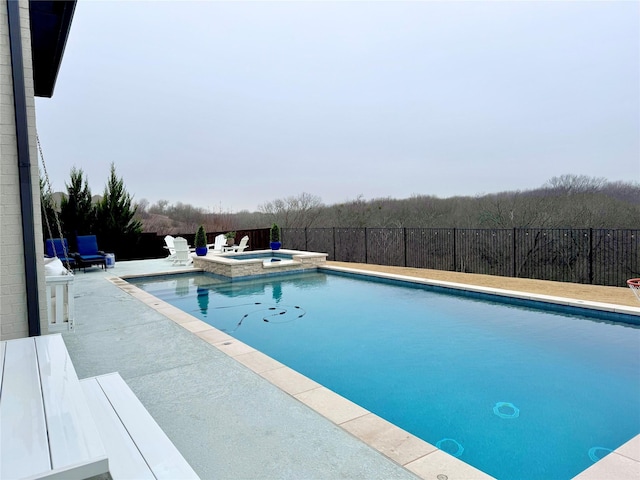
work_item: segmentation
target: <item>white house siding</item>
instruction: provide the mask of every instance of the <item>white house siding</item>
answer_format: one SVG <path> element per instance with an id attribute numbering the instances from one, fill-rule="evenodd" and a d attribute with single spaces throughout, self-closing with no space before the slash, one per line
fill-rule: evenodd
<path id="1" fill-rule="evenodd" d="M 0 339 L 4 340 L 28 336 L 26 284 L 19 185 L 16 132 L 7 7 L 7 0 L 0 0 Z M 41 330 L 43 334 L 47 333 L 44 268 L 43 261 L 44 253 L 42 235 L 39 184 L 38 162 L 35 129 L 35 108 L 28 1 L 20 0 L 20 19 L 26 92 L 26 99 L 28 122 L 34 209 L 39 301 Z"/>

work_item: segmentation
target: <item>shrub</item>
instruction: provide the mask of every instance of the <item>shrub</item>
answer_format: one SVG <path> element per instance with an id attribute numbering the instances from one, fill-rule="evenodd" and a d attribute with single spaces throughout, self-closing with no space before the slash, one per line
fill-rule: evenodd
<path id="1" fill-rule="evenodd" d="M 196 248 L 202 247 L 206 247 L 207 245 L 206 233 L 203 225 L 200 225 L 196 233 L 194 242 Z"/>
<path id="2" fill-rule="evenodd" d="M 270 241 L 273 242 L 280 242 L 280 229 L 278 225 L 274 223 L 271 228 L 270 233 Z"/>

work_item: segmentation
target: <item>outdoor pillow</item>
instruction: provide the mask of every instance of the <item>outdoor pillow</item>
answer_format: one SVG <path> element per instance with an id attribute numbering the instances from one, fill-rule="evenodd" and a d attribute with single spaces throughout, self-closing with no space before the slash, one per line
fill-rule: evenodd
<path id="1" fill-rule="evenodd" d="M 69 273 L 67 269 L 64 266 L 61 260 L 56 257 L 51 258 L 44 258 L 45 268 L 45 276 L 53 276 L 68 275 Z"/>

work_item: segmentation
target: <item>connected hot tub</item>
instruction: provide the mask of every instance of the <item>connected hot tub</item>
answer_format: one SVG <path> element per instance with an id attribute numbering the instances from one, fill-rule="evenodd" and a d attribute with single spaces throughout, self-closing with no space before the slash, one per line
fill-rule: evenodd
<path id="1" fill-rule="evenodd" d="M 258 250 L 239 253 L 210 254 L 202 257 L 194 257 L 194 267 L 199 268 L 207 272 L 234 278 L 292 271 L 300 271 L 314 269 L 326 263 L 326 253 L 291 250 Z"/>

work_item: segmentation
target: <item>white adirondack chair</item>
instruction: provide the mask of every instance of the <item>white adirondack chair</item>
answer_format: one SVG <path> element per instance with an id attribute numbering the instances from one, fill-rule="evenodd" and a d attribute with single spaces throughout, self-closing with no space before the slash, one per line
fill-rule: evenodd
<path id="1" fill-rule="evenodd" d="M 248 246 L 249 236 L 245 235 L 241 240 L 238 246 L 233 247 L 233 251 L 236 252 L 243 252 Z"/>
<path id="2" fill-rule="evenodd" d="M 209 248 L 212 253 L 222 253 L 223 251 L 223 247 L 226 243 L 226 238 L 224 234 L 220 234 L 216 236 L 214 240 L 214 244 L 208 245 Z"/>
<path id="3" fill-rule="evenodd" d="M 168 250 L 169 254 L 167 257 L 167 260 L 171 261 L 175 260 L 175 252 L 174 237 L 170 235 L 166 235 L 164 238 L 165 244 L 165 248 Z"/>
<path id="4" fill-rule="evenodd" d="M 193 262 L 193 258 L 192 258 L 187 240 L 182 237 L 178 237 L 174 239 L 175 257 L 172 264 L 187 265 Z"/>

